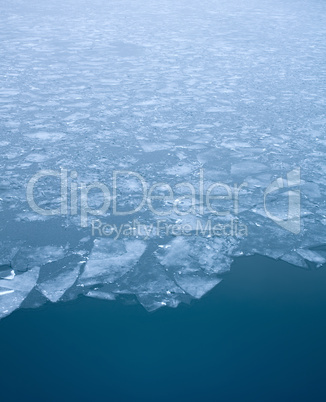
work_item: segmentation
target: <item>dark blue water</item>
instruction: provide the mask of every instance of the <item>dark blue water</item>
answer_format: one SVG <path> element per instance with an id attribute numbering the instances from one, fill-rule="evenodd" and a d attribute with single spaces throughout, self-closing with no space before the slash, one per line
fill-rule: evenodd
<path id="1" fill-rule="evenodd" d="M 276 262 L 267 258 L 256 256 L 237 260 L 223 282 L 199 301 L 173 309 L 163 309 L 150 314 L 140 306 L 83 298 L 71 302 L 45 305 L 39 309 L 19 310 L 0 322 L 1 367 L 0 378 L 1 383 L 0 394 L 1 401 L 216 401 L 325 401 L 326 340 L 326 269 L 302 270 L 282 262 Z"/>

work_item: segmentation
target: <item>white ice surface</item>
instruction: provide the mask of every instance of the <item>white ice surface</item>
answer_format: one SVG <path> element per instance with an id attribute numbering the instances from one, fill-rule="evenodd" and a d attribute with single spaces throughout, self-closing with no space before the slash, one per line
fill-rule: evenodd
<path id="1" fill-rule="evenodd" d="M 132 294 L 149 311 L 164 306 L 176 307 L 179 303 L 200 297 L 216 285 L 237 256 L 260 254 L 307 269 L 325 264 L 326 204 L 326 2 L 319 0 L 313 2 L 270 0 L 250 0 L 243 2 L 232 0 L 164 0 L 157 2 L 124 0 L 118 1 L 10 0 L 1 3 L 0 62 L 0 316 L 5 316 L 22 305 L 33 307 L 47 301 L 71 300 L 81 294 L 110 300 Z M 81 184 L 104 183 L 111 191 L 110 208 L 103 216 L 88 216 L 88 228 L 81 227 L 80 196 L 76 215 L 70 205 L 74 193 L 68 191 L 68 213 L 61 216 L 45 216 L 33 211 L 26 198 L 26 186 L 31 177 L 43 169 L 56 171 L 67 169 L 69 187 L 73 182 L 80 193 Z M 149 187 L 156 183 L 168 183 L 172 188 L 185 181 L 196 189 L 195 213 L 180 216 L 169 200 L 157 201 L 157 209 L 169 213 L 158 217 L 146 204 L 131 216 L 114 216 L 112 206 L 115 199 L 121 211 L 136 209 L 142 199 L 141 185 L 135 176 L 122 178 L 116 195 L 112 190 L 112 174 L 114 170 L 132 171 L 142 176 Z M 300 168 L 302 182 L 291 190 L 301 190 L 300 231 L 294 234 L 280 226 L 267 216 L 264 206 L 264 190 L 280 177 L 286 185 L 287 173 Z M 211 206 L 225 215 L 217 215 L 206 207 L 199 212 L 199 191 L 201 184 L 204 191 L 217 182 L 226 184 L 233 190 L 243 183 L 236 210 L 234 200 L 214 199 Z M 60 207 L 60 182 L 56 176 L 40 179 L 34 189 L 34 199 L 38 206 L 46 210 Z M 144 232 L 118 236 L 92 234 L 91 219 L 101 219 L 106 225 L 153 225 L 145 237 Z M 287 187 L 266 197 L 266 206 L 272 215 L 286 219 L 288 204 Z M 172 229 L 158 231 L 157 219 L 163 219 L 166 225 L 187 225 L 188 233 L 175 234 Z M 93 189 L 88 194 L 89 208 L 101 208 L 104 194 Z M 199 223 L 204 227 L 209 220 L 222 227 L 218 235 L 196 232 Z M 186 212 L 192 205 L 179 188 L 177 192 L 179 211 Z M 242 235 L 229 225 L 232 220 L 247 226 L 247 234 Z M 200 185 L 200 169 L 205 177 Z"/>

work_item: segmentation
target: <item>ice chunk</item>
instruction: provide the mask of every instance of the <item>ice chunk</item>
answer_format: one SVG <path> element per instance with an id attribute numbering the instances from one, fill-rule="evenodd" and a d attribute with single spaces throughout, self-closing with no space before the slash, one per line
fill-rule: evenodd
<path id="1" fill-rule="evenodd" d="M 34 266 L 41 266 L 48 263 L 62 259 L 66 254 L 66 248 L 62 246 L 52 246 L 48 246 L 38 247 L 27 246 L 21 247 L 14 257 L 12 261 L 12 265 L 15 270 L 19 270 L 23 271 L 30 268 Z"/>
<path id="2" fill-rule="evenodd" d="M 142 266 L 138 266 L 121 281 L 119 283 L 119 287 L 115 289 L 115 293 L 126 294 L 135 294 L 140 303 L 149 311 L 152 311 L 160 307 L 165 306 L 176 307 L 184 298 L 185 292 L 176 284 L 173 278 L 158 262 L 152 255 L 146 257 L 146 262 Z"/>
<path id="3" fill-rule="evenodd" d="M 23 301 L 34 287 L 37 281 L 39 273 L 39 267 L 34 267 L 34 268 L 20 275 L 16 275 L 12 280 L 6 280 L 4 279 L 0 280 L 0 318 L 1 318 L 9 314 L 20 306 Z"/>
<path id="4" fill-rule="evenodd" d="M 221 282 L 221 278 L 214 277 L 214 276 L 194 274 L 195 275 L 188 275 L 176 274 L 175 277 L 176 283 L 184 290 L 189 294 L 195 298 L 200 298 L 220 282 Z"/>
<path id="5" fill-rule="evenodd" d="M 177 237 L 162 249 L 158 250 L 156 254 L 161 264 L 174 272 L 183 273 L 191 273 L 201 271 L 208 273 L 216 273 L 225 271 L 229 269 L 231 262 L 229 255 L 235 247 L 237 242 L 234 240 L 229 240 L 217 238 L 203 238 L 194 235 L 188 238 L 180 236 Z"/>
<path id="6" fill-rule="evenodd" d="M 3 265 L 1 266 L 0 267 L 0 279 L 4 279 L 11 280 L 15 277 L 15 273 L 11 266 L 9 265 Z"/>
<path id="7" fill-rule="evenodd" d="M 282 260 L 296 266 L 304 268 L 308 268 L 307 264 L 304 260 L 300 255 L 293 251 L 293 252 L 288 253 L 284 254 L 281 258 Z"/>
<path id="8" fill-rule="evenodd" d="M 36 132 L 38 133 L 26 134 L 26 137 L 33 139 L 36 139 L 42 141 L 57 141 L 62 139 L 66 136 L 65 135 L 64 133 L 50 132 Z"/>
<path id="9" fill-rule="evenodd" d="M 326 258 L 322 256 L 317 252 L 311 250 L 303 249 L 297 249 L 296 252 L 303 258 L 308 261 L 313 262 L 317 264 L 317 266 L 320 266 L 326 262 Z"/>
<path id="10" fill-rule="evenodd" d="M 166 169 L 165 172 L 169 175 L 170 175 L 177 176 L 175 175 L 182 176 L 186 176 L 190 174 L 194 169 L 194 166 L 190 164 L 181 163 L 177 165 Z"/>
<path id="11" fill-rule="evenodd" d="M 64 266 L 59 274 L 55 275 L 49 276 L 49 279 L 43 281 L 37 284 L 38 290 L 47 298 L 52 302 L 58 301 L 66 291 L 68 289 L 74 284 L 78 277 L 80 270 L 80 263 L 76 266 Z"/>
<path id="12" fill-rule="evenodd" d="M 264 171 L 268 170 L 268 167 L 264 164 L 251 161 L 248 161 L 250 160 L 238 163 L 232 165 L 231 170 L 231 174 L 234 175 L 240 175 L 244 177 L 251 175 L 256 175 Z"/>
<path id="13" fill-rule="evenodd" d="M 98 290 L 92 290 L 88 292 L 87 291 L 86 296 L 90 297 L 95 298 L 106 300 L 115 300 L 115 295 L 111 293 Z"/>
<path id="14" fill-rule="evenodd" d="M 154 152 L 158 151 L 171 149 L 171 143 L 162 142 L 158 143 L 148 142 L 142 141 L 141 144 L 141 146 L 145 153 L 146 152 Z"/>
<path id="15" fill-rule="evenodd" d="M 93 248 L 85 269 L 80 278 L 80 282 L 87 284 L 98 283 L 98 282 L 111 283 L 132 269 L 144 252 L 146 248 L 146 243 L 139 240 L 124 240 L 102 239 L 95 240 Z"/>

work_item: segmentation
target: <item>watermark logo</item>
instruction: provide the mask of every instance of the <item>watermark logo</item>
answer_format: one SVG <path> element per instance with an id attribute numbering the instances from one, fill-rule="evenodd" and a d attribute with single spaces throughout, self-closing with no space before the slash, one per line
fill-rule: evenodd
<path id="1" fill-rule="evenodd" d="M 267 188 L 264 193 L 264 207 L 266 215 L 277 224 L 288 231 L 294 234 L 299 234 L 301 222 L 300 221 L 301 204 L 300 193 L 300 189 L 293 189 L 291 188 L 300 186 L 300 168 L 296 168 L 287 174 L 287 180 L 282 179 L 284 178 L 279 178 L 272 182 Z M 280 217 L 273 214 L 268 210 L 266 201 L 268 196 L 277 192 L 284 189 L 287 189 L 288 203 L 288 209 L 286 218 Z"/>
<path id="2" fill-rule="evenodd" d="M 221 223 L 211 219 L 204 221 L 200 219 L 196 219 L 192 224 L 188 223 L 183 223 L 181 219 L 174 222 L 162 219 L 158 219 L 149 224 L 140 223 L 136 218 L 132 222 L 117 224 L 104 222 L 98 218 L 91 221 L 91 232 L 93 237 L 110 237 L 116 240 L 123 237 L 135 237 L 147 240 L 152 237 L 179 236 L 187 236 L 216 237 L 235 237 L 239 238 L 248 236 L 248 227 L 237 219 L 230 219 L 230 221 Z"/>
<path id="3" fill-rule="evenodd" d="M 150 185 L 139 173 L 131 171 L 112 171 L 112 189 L 102 182 L 95 182 L 88 184 L 82 182 L 78 184 L 76 180 L 78 176 L 75 170 L 69 173 L 65 168 L 58 172 L 53 170 L 42 170 L 34 175 L 27 184 L 27 200 L 33 211 L 41 215 L 49 216 L 54 215 L 77 215 L 79 210 L 81 227 L 87 227 L 89 223 L 88 216 L 104 216 L 108 214 L 118 217 L 124 217 L 134 215 L 143 210 L 147 210 L 157 217 L 176 215 L 181 216 L 210 214 L 222 217 L 232 214 L 236 216 L 239 211 L 239 195 L 247 183 L 230 185 L 216 181 L 205 188 L 204 183 L 204 170 L 200 169 L 197 184 L 188 182 L 177 183 L 173 187 L 168 183 L 158 182 Z M 50 179 L 56 179 L 60 181 L 60 196 L 56 203 L 60 205 L 56 208 L 43 208 L 35 201 L 35 193 L 41 182 Z M 101 196 L 101 206 L 91 205 L 91 195 L 94 191 Z M 126 190 L 126 181 L 129 186 L 130 191 L 125 198 L 120 192 Z M 126 199 L 131 199 L 133 208 L 126 209 Z M 133 193 L 134 187 L 139 191 Z"/>
<path id="4" fill-rule="evenodd" d="M 28 182 L 26 192 L 28 202 L 32 210 L 38 214 L 48 216 L 78 216 L 82 228 L 90 226 L 91 217 L 110 217 L 110 221 L 93 220 L 91 224 L 92 232 L 102 236 L 110 236 L 117 238 L 124 234 L 140 235 L 140 231 L 146 238 L 155 233 L 164 232 L 168 235 L 207 234 L 211 236 L 247 236 L 247 227 L 238 218 L 240 209 L 239 204 L 245 200 L 248 184 L 246 182 L 230 184 L 204 181 L 204 169 L 199 169 L 197 180 L 173 184 L 160 182 L 150 183 L 139 173 L 131 171 L 112 171 L 112 186 L 99 182 L 86 183 L 79 180 L 77 171 L 59 170 L 40 170 Z M 271 183 L 265 190 L 260 189 L 266 216 L 278 225 L 291 233 L 298 234 L 300 229 L 300 168 L 288 172 L 286 180 L 280 177 Z M 129 227 L 120 224 L 126 219 L 137 219 L 143 212 L 150 217 L 150 224 L 141 226 L 137 224 Z M 188 216 L 193 217 L 182 225 L 172 225 L 168 222 L 178 221 L 178 217 L 183 219 Z M 42 196 L 44 190 L 49 190 L 53 200 Z M 201 230 L 202 218 L 208 228 L 206 231 Z M 152 224 L 157 218 L 160 223 L 158 226 Z M 187 226 L 189 221 L 193 222 L 191 229 Z M 162 217 L 170 218 L 163 224 Z M 284 209 L 283 200 L 287 201 Z"/>

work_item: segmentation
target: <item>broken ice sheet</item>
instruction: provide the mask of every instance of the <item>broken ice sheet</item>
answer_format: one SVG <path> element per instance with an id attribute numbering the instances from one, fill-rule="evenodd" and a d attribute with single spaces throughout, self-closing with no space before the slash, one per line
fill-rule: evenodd
<path id="1" fill-rule="evenodd" d="M 37 284 L 37 289 L 48 299 L 52 302 L 58 301 L 63 295 L 76 281 L 79 275 L 80 271 L 83 261 L 78 261 L 78 257 L 74 256 L 67 259 L 58 261 L 52 264 L 48 264 L 43 267 Z"/>
<path id="2" fill-rule="evenodd" d="M 26 246 L 22 246 L 17 252 L 14 256 L 12 260 L 12 265 L 15 270 L 21 271 L 25 271 L 35 266 L 41 266 L 48 263 L 62 259 L 68 252 L 67 247 L 59 246 L 55 246 L 49 245 L 41 247 Z"/>
<path id="3" fill-rule="evenodd" d="M 187 293 L 194 298 L 199 298 L 219 283 L 222 279 L 216 274 L 221 274 L 229 269 L 232 261 L 228 255 L 233 251 L 237 243 L 229 240 L 215 238 L 211 239 L 205 239 L 194 236 L 189 237 L 177 237 L 156 252 L 156 256 L 160 262 L 172 276 L 176 284 Z"/>
<path id="4" fill-rule="evenodd" d="M 296 252 L 298 254 L 303 258 L 308 261 L 315 263 L 317 267 L 319 267 L 324 264 L 325 264 L 326 260 L 326 258 L 319 254 L 318 252 L 310 250 L 304 249 L 297 249 Z"/>
<path id="5" fill-rule="evenodd" d="M 195 273 L 191 275 L 187 274 L 183 275 L 182 273 L 175 273 L 175 279 L 176 283 L 187 293 L 195 298 L 200 298 L 219 283 L 222 279 L 217 277 L 205 275 L 202 273 Z"/>
<path id="6" fill-rule="evenodd" d="M 152 253 L 148 253 L 144 255 L 143 264 L 136 266 L 134 270 L 128 273 L 122 280 L 117 283 L 118 287 L 113 291 L 118 294 L 129 294 L 136 295 L 138 300 L 148 311 L 152 311 L 163 306 L 176 307 L 180 302 L 190 300 L 186 296 L 184 290 L 179 287 L 175 282 L 173 276 L 169 274 L 153 255 Z"/>
<path id="7" fill-rule="evenodd" d="M 98 13 L 98 2 L 88 2 L 87 7 L 79 7 L 78 3 L 48 0 L 46 5 L 30 13 L 20 0 L 0 3 L 0 13 L 4 21 L 1 37 L 1 57 L 0 120 L 1 173 L 0 186 L 0 229 L 1 299 L 16 298 L 16 307 L 27 292 L 4 287 L 28 277 L 39 266 L 40 274 L 35 286 L 36 291 L 54 302 L 83 293 L 93 297 L 112 298 L 121 293 L 134 294 L 147 309 L 175 305 L 192 297 L 198 297 L 216 284 L 235 256 L 259 253 L 306 268 L 324 263 L 325 254 L 311 250 L 313 246 L 325 244 L 326 205 L 325 128 L 324 46 L 326 3 L 286 2 L 266 0 L 262 8 L 259 0 L 239 4 L 235 2 L 209 2 L 208 9 L 195 1 L 160 3 L 139 0 L 136 5 L 119 2 L 102 2 Z M 147 184 L 187 182 L 195 185 L 200 167 L 205 170 L 205 189 L 214 182 L 239 185 L 246 181 L 239 194 L 239 220 L 248 226 L 248 236 L 241 238 L 208 239 L 192 235 L 177 239 L 155 233 L 146 240 L 139 238 L 119 239 L 114 243 L 108 239 L 89 239 L 83 246 L 85 253 L 75 260 L 77 243 L 69 240 L 90 236 L 89 227 L 82 233 L 79 214 L 67 217 L 44 217 L 33 212 L 26 202 L 26 182 L 41 169 L 77 171 L 76 184 L 99 181 L 111 188 L 111 174 L 114 169 L 131 169 L 143 176 Z M 301 233 L 295 237 L 266 217 L 263 202 L 264 191 L 271 182 L 297 167 L 301 167 Z M 35 201 L 41 208 L 56 208 L 60 202 L 59 180 L 39 180 L 35 190 Z M 135 185 L 125 182 L 117 193 L 120 208 L 133 209 L 140 203 Z M 275 193 L 268 197 L 266 205 L 273 215 L 285 218 L 288 210 L 287 192 L 281 197 Z M 195 230 L 198 220 L 205 226 L 207 216 L 188 215 L 180 217 L 173 210 L 166 220 L 172 224 L 178 220 Z M 135 218 L 146 225 L 155 224 L 156 216 L 141 209 Z M 89 205 L 94 208 L 103 202 L 101 194 L 89 192 Z M 45 227 L 53 235 L 46 245 L 42 231 Z M 191 206 L 183 200 L 178 209 L 185 211 Z M 69 229 L 69 235 L 60 237 L 59 228 Z M 224 210 L 230 207 L 219 200 L 215 205 Z M 113 218 L 110 208 L 105 218 Z M 182 12 L 187 18 L 174 18 Z"/>
<path id="8" fill-rule="evenodd" d="M 237 241 L 233 239 L 219 238 L 205 238 L 196 235 L 187 237 L 178 236 L 156 252 L 156 256 L 162 265 L 172 272 L 180 272 L 181 268 L 183 273 L 189 273 L 202 271 L 207 274 L 221 273 L 229 269 L 232 260 L 231 258 L 232 252 L 236 247 Z"/>
<path id="9" fill-rule="evenodd" d="M 1 318 L 9 314 L 13 311 L 18 308 L 36 284 L 39 273 L 39 267 L 35 267 L 27 272 L 15 276 L 12 280 L 4 279 L 0 280 L 0 318 Z"/>
<path id="10" fill-rule="evenodd" d="M 132 269 L 144 252 L 146 248 L 146 243 L 139 240 L 128 240 L 98 239 L 94 241 L 94 246 L 90 255 L 89 259 L 81 276 L 80 275 L 79 284 L 88 285 L 99 283 L 111 283 Z"/>

